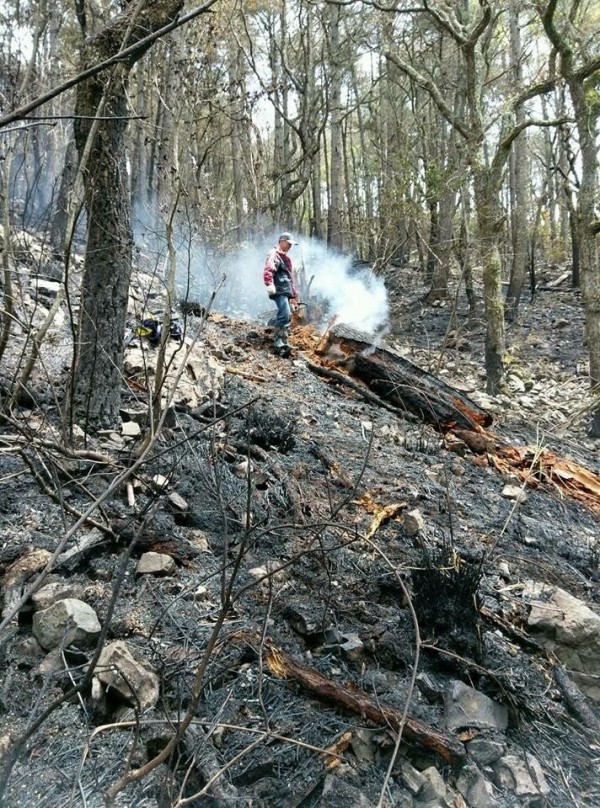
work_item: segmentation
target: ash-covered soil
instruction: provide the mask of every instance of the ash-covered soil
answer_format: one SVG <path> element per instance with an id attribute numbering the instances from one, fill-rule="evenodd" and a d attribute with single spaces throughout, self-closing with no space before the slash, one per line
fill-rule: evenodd
<path id="1" fill-rule="evenodd" d="M 399 418 L 343 385 L 314 375 L 300 349 L 288 361 L 271 355 L 267 329 L 212 314 L 205 324 L 189 319 L 188 334 L 198 334 L 197 353 L 211 356 L 223 372 L 217 393 L 192 409 L 178 403 L 136 477 L 136 487 L 118 486 L 69 540 L 44 581 L 66 597 L 79 599 L 96 611 L 105 644 L 123 640 L 139 664 L 157 675 L 158 699 L 148 708 L 86 678 L 98 636 L 43 649 L 32 632 L 37 605 L 29 599 L 0 632 L 0 746 L 7 761 L 18 742 L 18 756 L 3 791 L 9 808 L 105 805 L 105 794 L 128 771 L 141 769 L 165 747 L 197 693 L 192 722 L 167 759 L 114 793 L 114 804 L 125 806 L 408 806 L 594 806 L 600 804 L 598 704 L 584 695 L 588 721 L 570 705 L 553 674 L 562 650 L 529 617 L 536 583 L 557 587 L 600 614 L 598 513 L 542 479 L 527 489 L 479 455 L 453 450 L 432 427 Z M 481 322 L 469 322 L 463 307 L 422 308 L 422 280 L 413 268 L 388 273 L 394 321 L 388 344 L 465 392 L 494 413 L 493 432 L 512 445 L 546 446 L 598 474 L 597 443 L 586 436 L 587 391 L 581 301 L 570 289 L 539 294 L 509 329 L 510 361 L 506 390 L 493 400 L 484 394 Z M 0 426 L 0 567 L 5 617 L 47 561 L 72 525 L 133 461 L 143 438 L 108 434 L 80 439 L 75 452 L 62 449 L 59 412 L 50 395 L 42 407 L 15 407 Z M 450 716 L 454 696 L 464 684 L 485 699 L 461 723 Z M 176 566 L 162 574 L 140 573 L 137 563 L 149 551 L 173 558 Z M 136 383 L 124 393 L 125 418 L 145 404 L 144 388 Z M 376 722 L 368 709 L 352 709 L 343 693 L 366 698 L 384 717 Z M 575 645 L 560 666 L 572 681 L 578 674 Z M 401 716 L 408 703 L 408 721 L 396 754 L 397 727 L 390 715 Z M 430 741 L 409 729 L 412 721 L 425 725 Z M 280 658 L 296 664 L 301 672 L 281 668 Z M 584 683 L 593 696 L 594 676 Z"/>

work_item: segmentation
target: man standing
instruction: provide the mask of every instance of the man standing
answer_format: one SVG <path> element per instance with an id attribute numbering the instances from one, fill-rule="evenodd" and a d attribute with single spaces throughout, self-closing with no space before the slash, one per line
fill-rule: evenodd
<path id="1" fill-rule="evenodd" d="M 297 291 L 295 283 L 292 262 L 288 253 L 293 244 L 297 244 L 290 233 L 284 232 L 279 236 L 278 245 L 267 254 L 263 276 L 268 295 L 275 303 L 277 307 L 277 315 L 275 324 L 274 345 L 275 352 L 282 356 L 289 356 L 291 350 L 288 340 L 291 316 L 290 299 L 297 299 Z"/>

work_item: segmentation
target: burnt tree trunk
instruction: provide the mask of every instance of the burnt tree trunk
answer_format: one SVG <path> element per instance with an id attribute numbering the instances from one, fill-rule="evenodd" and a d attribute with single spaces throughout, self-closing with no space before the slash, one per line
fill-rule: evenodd
<path id="1" fill-rule="evenodd" d="M 492 422 L 492 416 L 465 395 L 437 377 L 388 349 L 372 345 L 368 336 L 345 326 L 335 326 L 329 336 L 329 343 L 334 344 L 348 357 L 350 373 L 365 382 L 372 390 L 398 407 L 405 409 L 442 431 L 458 427 L 469 430 L 476 429 L 480 426 L 489 426 Z"/>
<path id="2" fill-rule="evenodd" d="M 73 386 L 72 415 L 81 424 L 97 427 L 116 425 L 119 413 L 124 335 L 132 261 L 132 237 L 125 143 L 128 80 L 131 69 L 148 48 L 147 43 L 115 65 L 112 69 L 89 78 L 77 86 L 75 133 L 75 142 L 81 158 L 97 112 L 102 109 L 102 117 L 92 138 L 90 158 L 83 173 L 88 228 Z M 83 68 L 102 62 L 166 25 L 176 17 L 183 5 L 183 0 L 146 0 L 116 17 L 101 31 L 86 42 L 83 58 Z"/>

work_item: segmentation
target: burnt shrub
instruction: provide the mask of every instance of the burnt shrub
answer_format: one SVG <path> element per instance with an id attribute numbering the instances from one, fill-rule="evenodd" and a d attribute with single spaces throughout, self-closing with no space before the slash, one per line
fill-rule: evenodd
<path id="1" fill-rule="evenodd" d="M 481 577 L 481 565 L 468 563 L 460 559 L 451 547 L 447 545 L 436 549 L 424 548 L 422 552 L 422 567 L 411 572 L 413 602 L 422 637 L 435 642 L 441 647 L 481 662 L 482 655 L 478 589 Z"/>
<path id="2" fill-rule="evenodd" d="M 280 415 L 271 411 L 252 408 L 248 413 L 242 433 L 245 439 L 265 449 L 275 448 L 284 454 L 292 450 L 295 445 L 295 425 L 293 419 L 285 415 Z"/>

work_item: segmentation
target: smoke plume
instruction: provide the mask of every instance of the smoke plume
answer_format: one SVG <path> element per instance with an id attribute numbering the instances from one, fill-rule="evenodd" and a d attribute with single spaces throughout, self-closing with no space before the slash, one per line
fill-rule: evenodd
<path id="1" fill-rule="evenodd" d="M 292 247 L 290 253 L 300 285 L 303 302 L 316 302 L 322 317 L 321 327 L 335 315 L 337 321 L 371 333 L 384 328 L 388 318 L 388 305 L 386 289 L 382 279 L 374 275 L 367 266 L 354 266 L 350 258 L 328 249 L 319 241 L 299 237 L 299 244 Z M 263 280 L 263 270 L 266 254 L 278 242 L 276 233 L 272 238 L 261 242 L 240 244 L 235 252 L 219 252 L 205 248 L 193 250 L 186 267 L 179 268 L 178 289 L 180 295 L 206 305 L 218 287 L 212 309 L 237 318 L 265 323 L 275 314 L 275 306 L 267 297 Z"/>

